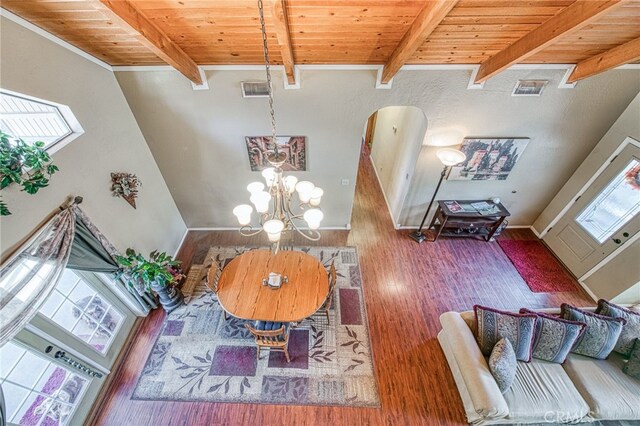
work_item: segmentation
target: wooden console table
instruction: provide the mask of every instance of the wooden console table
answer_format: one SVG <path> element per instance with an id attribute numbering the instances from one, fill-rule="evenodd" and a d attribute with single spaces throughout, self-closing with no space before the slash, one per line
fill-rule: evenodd
<path id="1" fill-rule="evenodd" d="M 485 201 L 489 204 L 496 207 L 497 212 L 489 214 L 484 214 L 477 211 L 462 211 L 452 212 L 445 203 L 456 202 L 462 206 L 467 206 L 471 203 L 481 202 L 486 200 L 439 200 L 437 210 L 428 228 L 434 230 L 436 234 L 434 240 L 435 242 L 440 236 L 457 237 L 481 237 L 487 241 L 491 239 L 504 221 L 510 214 L 501 203 L 495 204 L 490 201 Z"/>

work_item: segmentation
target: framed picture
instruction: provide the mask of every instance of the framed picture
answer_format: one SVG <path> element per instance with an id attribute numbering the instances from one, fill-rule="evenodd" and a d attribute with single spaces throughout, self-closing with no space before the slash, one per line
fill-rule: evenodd
<path id="1" fill-rule="evenodd" d="M 460 150 L 465 153 L 466 158 L 465 162 L 451 168 L 448 178 L 450 180 L 506 180 L 508 176 L 518 161 L 530 140 L 529 138 L 465 138 L 462 143 Z"/>
<path id="2" fill-rule="evenodd" d="M 276 139 L 279 151 L 286 153 L 286 159 L 281 168 L 285 171 L 306 171 L 306 148 L 307 136 L 277 136 Z M 267 152 L 272 150 L 270 136 L 245 136 L 250 166 L 252 171 L 261 171 L 270 166 L 266 157 Z"/>

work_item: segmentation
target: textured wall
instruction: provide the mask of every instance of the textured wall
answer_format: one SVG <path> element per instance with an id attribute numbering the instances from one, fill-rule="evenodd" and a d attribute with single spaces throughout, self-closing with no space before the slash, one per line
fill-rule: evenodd
<path id="1" fill-rule="evenodd" d="M 2 17 L 1 22 L 1 63 L 0 86 L 5 89 L 68 105 L 84 129 L 85 133 L 55 153 L 52 157 L 61 170 L 53 176 L 50 186 L 33 196 L 20 191 L 13 185 L 2 191 L 3 198 L 14 214 L 0 219 L 2 252 L 6 253 L 72 194 L 84 196 L 83 208 L 108 238 L 121 250 L 130 246 L 147 252 L 156 248 L 174 253 L 186 229 L 183 221 L 122 93 L 113 73 L 77 55 Z M 124 200 L 112 197 L 110 190 L 110 174 L 113 170 L 136 173 L 143 183 L 137 204 L 137 210 L 132 209 Z"/>
<path id="2" fill-rule="evenodd" d="M 472 198 L 501 197 L 513 214 L 510 223 L 530 226 L 640 89 L 640 70 L 616 70 L 580 82 L 576 89 L 557 89 L 562 70 L 513 70 L 504 72 L 488 81 L 483 90 L 467 90 L 470 71 L 402 71 L 395 77 L 391 91 L 374 89 L 375 72 L 368 70 L 341 71 L 321 70 L 303 70 L 301 90 L 283 90 L 280 72 L 274 78 L 274 84 L 279 133 L 285 135 L 301 134 L 309 137 L 309 172 L 299 174 L 324 188 L 325 226 L 343 226 L 350 221 L 362 128 L 371 112 L 386 106 L 415 106 L 423 110 L 429 123 L 428 139 L 497 136 L 530 137 L 531 142 L 507 181 L 479 182 L 453 181 L 444 183 L 440 198 Z M 191 227 L 236 227 L 231 208 L 247 199 L 246 184 L 259 176 L 249 171 L 243 136 L 270 133 L 266 99 L 242 99 L 239 82 L 264 78 L 263 71 L 208 71 L 207 76 L 211 90 L 193 91 L 188 81 L 174 71 L 149 72 L 117 72 L 117 78 L 187 225 Z M 416 169 L 401 216 L 402 225 L 418 225 L 441 171 L 434 147 L 423 147 L 418 157 Z M 517 79 L 540 78 L 551 80 L 541 97 L 511 97 Z M 349 179 L 349 186 L 340 185 L 343 178 Z"/>

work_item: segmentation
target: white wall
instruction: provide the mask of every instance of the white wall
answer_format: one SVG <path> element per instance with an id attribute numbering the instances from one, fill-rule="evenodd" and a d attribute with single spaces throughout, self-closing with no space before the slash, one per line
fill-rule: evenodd
<path id="1" fill-rule="evenodd" d="M 575 89 L 557 89 L 563 70 L 508 70 L 489 80 L 483 90 L 467 90 L 470 71 L 401 71 L 397 75 L 390 90 L 375 90 L 375 70 L 340 71 L 303 70 L 301 90 L 283 90 L 279 71 L 274 77 L 276 111 L 280 135 L 308 135 L 309 172 L 299 174 L 324 188 L 325 226 L 343 226 L 350 221 L 362 128 L 370 114 L 384 106 L 415 106 L 423 110 L 429 123 L 428 140 L 453 132 L 459 142 L 463 136 L 506 136 L 531 138 L 529 145 L 507 180 L 487 182 L 452 181 L 444 183 L 439 198 L 474 198 L 501 197 L 512 212 L 511 225 L 531 225 L 640 89 L 640 70 L 614 70 L 580 82 Z M 242 99 L 239 82 L 265 78 L 262 71 L 215 71 L 206 72 L 211 90 L 194 92 L 188 82 L 175 71 L 117 72 L 116 76 L 185 220 L 189 227 L 237 227 L 231 211 L 234 206 L 247 200 L 245 185 L 259 176 L 250 172 L 244 141 L 245 135 L 270 134 L 266 99 Z M 422 147 L 400 222 L 406 225 L 418 225 L 442 170 L 433 147 Z M 541 97 L 511 97 L 516 80 L 526 78 L 551 80 Z M 350 186 L 340 186 L 342 177 L 350 180 Z"/>
<path id="2" fill-rule="evenodd" d="M 416 165 L 417 155 L 420 151 L 427 128 L 427 121 L 421 109 L 414 107 L 394 106 L 383 108 L 377 112 L 376 122 L 371 152 L 371 158 L 380 182 L 394 224 L 399 224 L 400 215 L 413 173 Z"/>
<path id="3" fill-rule="evenodd" d="M 41 190 L 34 196 L 21 192 L 14 184 L 1 192 L 13 215 L 0 218 L 2 253 L 7 253 L 70 195 L 84 196 L 82 207 L 107 237 L 121 250 L 131 247 L 147 252 L 155 248 L 174 253 L 186 229 L 184 223 L 122 93 L 113 73 L 89 61 L 2 17 L 1 22 L 1 63 L 0 86 L 5 89 L 56 102 L 69 106 L 86 132 L 54 154 L 53 161 L 61 170 L 53 176 L 50 186 Z M 135 211 L 123 200 L 112 196 L 110 190 L 110 175 L 112 171 L 135 172 L 143 183 Z"/>

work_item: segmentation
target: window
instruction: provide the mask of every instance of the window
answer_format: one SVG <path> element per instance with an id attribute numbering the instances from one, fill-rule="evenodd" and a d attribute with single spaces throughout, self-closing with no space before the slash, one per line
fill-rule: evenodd
<path id="1" fill-rule="evenodd" d="M 640 194 L 634 179 L 640 172 L 640 161 L 634 158 L 586 207 L 578 216 L 576 220 L 592 237 L 602 244 L 623 226 L 629 222 L 636 214 L 640 213 Z"/>
<path id="2" fill-rule="evenodd" d="M 22 139 L 29 144 L 38 141 L 45 142 L 45 149 L 52 153 L 51 149 L 55 146 L 56 150 L 84 132 L 68 107 L 44 101 L 7 91 L 0 90 L 0 130 L 14 137 Z M 59 144 L 64 140 L 65 144 Z"/>

